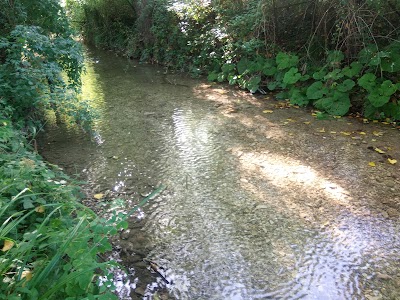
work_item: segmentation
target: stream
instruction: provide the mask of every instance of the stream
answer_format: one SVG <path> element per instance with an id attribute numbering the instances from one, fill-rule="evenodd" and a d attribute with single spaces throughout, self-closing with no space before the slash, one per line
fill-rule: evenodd
<path id="1" fill-rule="evenodd" d="M 168 72 L 163 68 L 117 57 L 110 52 L 90 50 L 87 54 L 83 94 L 100 113 L 93 138 L 74 127 L 58 125 L 50 121 L 40 139 L 40 150 L 45 159 L 64 168 L 66 172 L 85 181 L 86 203 L 104 217 L 112 211 L 126 212 L 161 184 L 167 186 L 164 191 L 151 200 L 129 219 L 129 227 L 113 240 L 114 250 L 111 256 L 126 268 L 126 272 L 115 271 L 119 297 L 123 299 L 244 299 L 400 299 L 400 244 L 399 227 L 400 189 L 399 166 L 390 164 L 371 147 L 379 147 L 400 161 L 399 131 L 387 125 L 375 123 L 365 124 L 354 118 L 318 120 L 307 110 L 292 107 L 264 96 L 254 96 L 236 88 L 215 84 Z M 151 270 L 147 260 L 157 263 L 163 276 Z M 373 161 L 377 163 L 375 167 L 367 165 Z"/>

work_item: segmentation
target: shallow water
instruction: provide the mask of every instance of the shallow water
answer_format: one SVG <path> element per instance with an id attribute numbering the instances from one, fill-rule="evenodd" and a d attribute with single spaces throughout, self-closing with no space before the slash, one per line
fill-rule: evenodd
<path id="1" fill-rule="evenodd" d="M 337 135 L 333 138 L 324 132 L 338 132 L 352 129 L 355 133 L 380 129 L 386 139 L 381 143 L 398 145 L 398 133 L 388 128 L 337 120 L 315 122 L 310 114 L 303 110 L 277 111 L 269 115 L 261 113 L 269 105 L 243 92 L 172 74 L 165 74 L 163 69 L 115 57 L 111 53 L 89 52 L 87 59 L 87 73 L 84 79 L 84 96 L 92 99 L 100 114 L 95 137 L 91 139 L 77 129 L 54 125 L 48 127 L 41 141 L 45 158 L 85 180 L 91 206 L 103 213 L 108 209 L 106 203 L 89 197 L 97 193 L 104 193 L 107 201 L 120 197 L 128 202 L 119 210 L 127 211 L 162 182 L 167 189 L 146 205 L 131 221 L 130 228 L 121 234 L 115 245 L 114 256 L 131 271 L 119 281 L 120 297 L 126 299 L 173 299 L 400 299 L 399 219 L 396 215 L 399 191 L 398 167 L 381 164 L 379 172 L 385 172 L 382 180 L 374 183 L 380 173 L 362 167 L 375 154 L 366 149 L 370 140 L 346 140 L 346 136 Z M 150 271 L 141 258 L 150 259 L 164 268 L 163 274 L 169 283 Z M 390 201 L 390 216 L 376 199 Z M 387 186 L 387 177 L 393 185 Z"/>

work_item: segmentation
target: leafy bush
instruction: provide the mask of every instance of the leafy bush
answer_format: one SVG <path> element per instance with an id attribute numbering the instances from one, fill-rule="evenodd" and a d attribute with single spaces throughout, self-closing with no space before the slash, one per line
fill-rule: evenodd
<path id="1" fill-rule="evenodd" d="M 98 255 L 112 249 L 106 237 L 115 232 L 127 223 L 116 217 L 109 221 L 99 219 L 93 212 L 79 203 L 80 198 L 78 187 L 56 167 L 44 163 L 28 144 L 26 137 L 34 134 L 45 110 L 51 109 L 59 116 L 65 114 L 83 126 L 90 127 L 93 114 L 85 102 L 78 101 L 77 97 L 80 87 L 80 76 L 82 69 L 82 56 L 80 44 L 73 40 L 67 20 L 57 0 L 32 1 L 25 0 L 1 1 L 2 7 L 0 14 L 0 160 L 0 299 L 117 299 L 112 293 L 113 286 L 106 269 L 113 264 L 99 262 Z M 100 281 L 100 274 L 108 275 Z"/>
<path id="2" fill-rule="evenodd" d="M 2 277 L 0 284 L 0 299 L 68 299 L 88 297 L 94 299 L 117 299 L 110 291 L 113 282 L 108 281 L 99 286 L 99 272 L 106 274 L 110 263 L 99 263 L 97 255 L 112 249 L 106 237 L 116 232 L 120 225 L 97 218 L 93 212 L 78 203 L 79 198 L 78 187 L 55 166 L 51 167 L 43 162 L 39 156 L 30 150 L 20 131 L 14 128 L 10 119 L 4 112 L 12 112 L 11 108 L 2 106 L 3 112 L 0 116 L 0 244 L 2 248 L 0 254 L 0 273 Z"/>
<path id="3" fill-rule="evenodd" d="M 121 0 L 105 1 L 83 0 L 81 7 L 86 13 L 85 30 L 95 30 L 97 34 L 86 34 L 92 36 L 125 35 L 126 53 L 131 56 L 197 74 L 208 73 L 208 80 L 221 82 L 225 81 L 253 92 L 278 91 L 277 97 L 289 99 L 295 105 L 313 105 L 319 109 L 334 115 L 343 115 L 356 108 L 370 118 L 399 118 L 399 99 L 397 84 L 400 67 L 399 19 L 395 17 L 400 13 L 400 7 L 393 1 L 305 1 L 301 0 L 279 1 L 252 0 L 248 1 L 168 1 L 164 0 L 126 1 L 130 6 L 122 15 L 134 12 L 134 19 L 124 18 L 123 29 L 106 25 L 116 20 L 115 14 L 105 12 L 104 7 L 112 6 L 123 7 Z M 365 95 L 365 101 L 356 100 L 353 95 Z M 374 84 L 364 80 L 374 75 Z M 115 43 L 110 40 L 105 46 L 112 48 Z"/>

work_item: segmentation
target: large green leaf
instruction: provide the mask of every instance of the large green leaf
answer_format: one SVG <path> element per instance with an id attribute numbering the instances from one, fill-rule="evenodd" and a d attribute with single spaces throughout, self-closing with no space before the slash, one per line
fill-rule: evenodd
<path id="1" fill-rule="evenodd" d="M 369 91 L 376 87 L 375 79 L 376 81 L 376 77 L 374 74 L 370 73 L 365 73 L 358 81 L 358 85 L 362 87 L 366 90 Z"/>
<path id="2" fill-rule="evenodd" d="M 375 81 L 373 86 L 375 88 L 369 88 L 369 94 L 367 98 L 374 107 L 380 107 L 384 105 L 389 102 L 391 95 L 392 95 L 397 91 L 398 87 L 397 85 L 392 83 L 390 80 L 385 80 L 377 89 Z M 372 79 L 372 77 L 369 78 Z"/>
<path id="3" fill-rule="evenodd" d="M 325 77 L 327 73 L 325 69 L 322 69 L 318 71 L 313 73 L 312 77 L 316 80 L 320 80 L 324 78 Z"/>
<path id="4" fill-rule="evenodd" d="M 361 63 L 357 62 L 352 62 L 351 65 L 344 68 L 342 70 L 343 75 L 347 77 L 351 78 L 359 74 L 362 69 L 363 65 Z"/>
<path id="5" fill-rule="evenodd" d="M 290 91 L 290 97 L 289 95 L 290 103 L 293 104 L 303 106 L 305 106 L 309 104 L 309 100 L 306 96 L 303 91 L 297 88 L 295 88 Z"/>
<path id="6" fill-rule="evenodd" d="M 279 83 L 276 81 L 270 81 L 272 82 L 268 82 L 267 87 L 268 89 L 272 91 L 273 90 L 275 90 Z"/>
<path id="7" fill-rule="evenodd" d="M 392 102 L 389 102 L 382 107 L 383 112 L 384 112 L 386 117 L 390 117 L 396 120 L 400 120 L 400 105 L 396 103 Z"/>
<path id="8" fill-rule="evenodd" d="M 261 76 L 254 76 L 247 82 L 246 87 L 250 92 L 255 93 L 258 89 L 259 88 L 259 84 L 261 81 Z"/>
<path id="9" fill-rule="evenodd" d="M 248 70 L 249 64 L 249 60 L 246 58 L 242 58 L 237 64 L 237 68 L 238 74 L 242 74 L 246 72 Z"/>
<path id="10" fill-rule="evenodd" d="M 351 105 L 350 99 L 348 93 L 336 92 L 332 95 L 334 96 L 324 98 L 319 100 L 314 103 L 317 108 L 325 110 L 325 111 L 331 115 L 336 115 L 341 116 L 345 115 L 348 111 Z"/>
<path id="11" fill-rule="evenodd" d="M 345 75 L 343 74 L 341 69 L 334 69 L 334 70 L 330 72 L 324 76 L 324 80 L 331 80 L 335 81 L 342 78 Z"/>
<path id="12" fill-rule="evenodd" d="M 395 93 L 398 88 L 397 85 L 393 84 L 390 80 L 386 80 L 381 84 L 381 88 L 383 92 L 384 95 L 390 96 Z"/>
<path id="13" fill-rule="evenodd" d="M 337 90 L 341 92 L 348 92 L 355 86 L 355 82 L 353 80 L 347 79 L 341 83 L 337 85 Z"/>
<path id="14" fill-rule="evenodd" d="M 298 56 L 297 56 L 282 52 L 279 52 L 276 57 L 276 61 L 278 70 L 282 70 L 297 66 L 297 64 L 299 59 Z"/>
<path id="15" fill-rule="evenodd" d="M 301 79 L 301 75 L 298 71 L 298 68 L 296 68 L 292 67 L 289 71 L 285 73 L 283 80 L 284 83 L 287 84 L 294 84 L 299 81 L 300 77 Z"/>
<path id="16" fill-rule="evenodd" d="M 307 90 L 306 94 L 308 99 L 313 100 L 321 99 L 322 97 L 328 93 L 328 90 L 321 81 L 317 81 L 315 82 L 307 88 Z"/>
<path id="17" fill-rule="evenodd" d="M 229 63 L 224 64 L 221 68 L 222 70 L 223 71 L 221 72 L 228 73 L 232 72 L 235 68 L 235 64 Z"/>
<path id="18" fill-rule="evenodd" d="M 379 88 L 379 89 L 372 91 L 367 97 L 371 104 L 375 107 L 380 107 L 389 102 L 390 98 L 390 95 L 385 95 L 384 90 L 383 92 L 382 88 Z"/>
<path id="19" fill-rule="evenodd" d="M 207 77 L 208 80 L 211 81 L 216 81 L 218 78 L 218 73 L 214 71 L 210 73 L 209 73 Z"/>

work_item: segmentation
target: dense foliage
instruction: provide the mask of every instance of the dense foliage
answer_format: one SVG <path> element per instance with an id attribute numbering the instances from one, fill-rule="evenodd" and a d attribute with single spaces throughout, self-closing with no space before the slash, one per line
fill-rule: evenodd
<path id="1" fill-rule="evenodd" d="M 209 73 L 209 79 L 237 84 L 253 92 L 279 91 L 279 97 L 287 98 L 296 105 L 312 105 L 333 115 L 343 115 L 352 110 L 361 112 L 367 117 L 400 119 L 399 92 L 400 50 L 400 1 L 352 0 L 348 1 L 296 0 L 283 1 L 275 0 L 188 0 L 184 1 L 166 0 L 83 0 L 78 2 L 70 0 L 69 10 L 87 40 L 99 46 L 121 51 L 128 56 L 158 63 L 190 72 L 194 75 Z"/>
<path id="2" fill-rule="evenodd" d="M 1 0 L 2 9 L 0 13 L 0 35 L 0 79 L 2 83 L 0 87 L 0 94 L 6 105 L 14 108 L 12 116 L 12 120 L 22 120 L 28 125 L 42 118 L 46 110 L 52 110 L 59 116 L 63 114 L 72 116 L 71 120 L 78 122 L 88 128 L 91 122 L 91 113 L 84 101 L 77 101 L 77 93 L 80 87 L 80 79 L 83 63 L 82 53 L 80 44 L 74 41 L 65 14 L 60 13 L 61 9 L 57 1 L 49 0 L 37 2 L 27 1 L 7 1 Z"/>
<path id="3" fill-rule="evenodd" d="M 82 68 L 82 56 L 80 45 L 73 40 L 71 30 L 64 13 L 57 0 L 45 0 L 41 1 L 19 0 L 10 1 L 0 0 L 0 126 L 0 299 L 113 299 L 117 298 L 110 292 L 113 283 L 105 276 L 100 280 L 100 274 L 106 275 L 110 263 L 99 262 L 98 255 L 111 249 L 107 237 L 126 223 L 116 222 L 116 218 L 108 221 L 99 219 L 93 212 L 79 203 L 80 196 L 78 188 L 58 167 L 44 163 L 30 142 L 34 141 L 34 134 L 46 111 L 54 111 L 59 118 L 68 115 L 67 120 L 74 121 L 84 126 L 91 126 L 91 113 L 86 104 L 77 98 Z"/>

